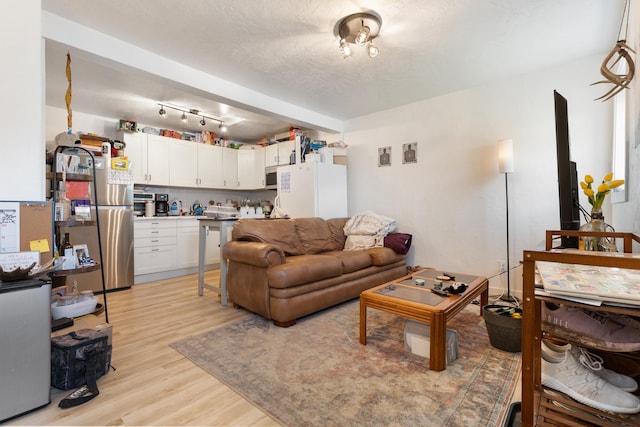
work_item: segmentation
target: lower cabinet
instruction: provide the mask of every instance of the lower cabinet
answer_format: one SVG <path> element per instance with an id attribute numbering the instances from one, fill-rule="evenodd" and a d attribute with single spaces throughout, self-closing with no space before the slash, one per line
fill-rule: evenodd
<path id="1" fill-rule="evenodd" d="M 136 221 L 134 224 L 134 275 L 146 274 L 159 272 L 176 269 L 176 220 L 158 220 L 154 221 Z"/>
<path id="2" fill-rule="evenodd" d="M 186 220 L 177 220 L 177 241 L 176 268 L 182 268 L 197 267 L 199 259 L 199 235 L 200 229 L 198 219 L 190 219 Z M 219 232 L 212 230 L 206 230 L 207 235 L 205 257 L 205 264 L 207 265 L 220 262 L 219 240 Z"/>
<path id="3" fill-rule="evenodd" d="M 187 268 L 193 268 L 198 266 L 199 248 L 199 221 L 194 218 L 182 218 L 178 219 L 136 220 L 134 224 L 134 272 L 136 276 L 153 273 L 158 273 Z M 219 234 L 218 230 L 207 230 L 205 265 L 215 264 L 220 262 Z"/>

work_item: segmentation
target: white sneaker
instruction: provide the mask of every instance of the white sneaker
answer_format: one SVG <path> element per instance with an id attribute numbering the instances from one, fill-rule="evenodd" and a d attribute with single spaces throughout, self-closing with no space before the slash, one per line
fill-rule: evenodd
<path id="1" fill-rule="evenodd" d="M 603 367 L 603 359 L 599 356 L 581 347 L 573 347 L 569 344 L 559 345 L 543 340 L 541 349 L 548 361 L 556 363 L 562 362 L 566 356 L 567 352 L 577 361 L 597 375 L 618 388 L 627 392 L 635 392 L 638 388 L 638 383 L 632 378 Z"/>
<path id="2" fill-rule="evenodd" d="M 603 411 L 626 414 L 634 414 L 640 412 L 640 399 L 630 393 L 620 389 L 594 373 L 581 362 L 572 357 L 570 352 L 566 352 L 564 360 L 559 362 L 555 361 L 542 351 L 541 370 L 541 377 L 543 385 L 563 393 L 581 403 Z"/>
<path id="3" fill-rule="evenodd" d="M 571 351 L 573 357 L 593 372 L 613 385 L 626 392 L 635 392 L 638 388 L 638 384 L 633 378 L 613 371 L 604 367 L 603 364 L 603 359 L 599 356 L 586 350 L 585 348 L 579 347 L 574 347 Z"/>

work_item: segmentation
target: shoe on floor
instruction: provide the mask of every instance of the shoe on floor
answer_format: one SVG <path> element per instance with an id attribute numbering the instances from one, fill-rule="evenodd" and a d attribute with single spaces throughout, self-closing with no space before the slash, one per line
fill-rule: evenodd
<path id="1" fill-rule="evenodd" d="M 549 330 L 576 342 L 581 343 L 600 350 L 626 352 L 636 351 L 640 350 L 640 323 L 628 316 L 620 316 L 615 314 L 588 310 L 576 307 L 562 305 L 558 306 L 550 306 L 546 303 L 542 303 L 542 321 Z"/>
<path id="2" fill-rule="evenodd" d="M 560 345 L 552 343 L 546 340 L 542 340 L 541 351 L 544 353 L 546 360 L 556 363 L 563 361 L 565 357 L 572 357 L 591 371 L 611 384 L 624 391 L 634 393 L 638 388 L 637 382 L 632 378 L 626 375 L 620 374 L 604 367 L 602 358 L 584 348 L 575 346 L 573 347 L 569 344 Z"/>
<path id="3" fill-rule="evenodd" d="M 98 395 L 99 391 L 97 388 L 93 389 L 90 388 L 86 385 L 85 385 L 71 393 L 59 402 L 59 408 L 67 408 L 77 406 L 86 402 L 92 399 Z"/>
<path id="4" fill-rule="evenodd" d="M 566 357 L 560 362 L 550 360 L 545 352 L 542 352 L 541 369 L 541 377 L 543 385 L 565 394 L 581 403 L 603 411 L 625 414 L 634 414 L 640 412 L 640 399 L 628 392 L 622 390 L 595 374 L 572 356 L 570 352 L 565 353 Z"/>

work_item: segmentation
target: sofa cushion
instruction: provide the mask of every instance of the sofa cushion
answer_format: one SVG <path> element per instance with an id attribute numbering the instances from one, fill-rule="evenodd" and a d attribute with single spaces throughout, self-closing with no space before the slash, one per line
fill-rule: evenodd
<path id="1" fill-rule="evenodd" d="M 383 247 L 377 247 L 375 248 L 367 249 L 366 252 L 370 255 L 372 264 L 375 266 L 382 266 L 391 264 L 405 259 L 406 255 L 399 254 L 389 248 Z"/>
<path id="2" fill-rule="evenodd" d="M 280 265 L 274 266 L 267 270 L 267 277 L 270 288 L 286 288 L 340 276 L 342 273 L 342 263 L 337 257 L 321 255 L 304 255 L 287 257 L 285 263 Z"/>
<path id="3" fill-rule="evenodd" d="M 371 257 L 367 251 L 333 251 L 323 254 L 326 255 L 330 255 L 340 259 L 342 266 L 342 270 L 343 274 L 351 273 L 368 267 L 372 265 L 372 261 Z"/>
<path id="4" fill-rule="evenodd" d="M 333 238 L 335 245 L 336 245 L 335 250 L 340 250 L 344 248 L 346 239 L 346 235 L 344 233 L 344 227 L 346 223 L 349 219 L 347 216 L 343 218 L 334 218 L 326 220 L 328 226 Z"/>
<path id="5" fill-rule="evenodd" d="M 234 224 L 232 231 L 232 236 L 233 240 L 242 240 L 255 241 L 274 244 L 282 249 L 286 255 L 300 255 L 304 254 L 304 249 L 300 241 L 296 232 L 294 223 L 288 219 L 272 219 L 268 220 L 258 219 L 241 219 Z"/>
<path id="6" fill-rule="evenodd" d="M 325 220 L 321 218 L 296 218 L 291 220 L 294 223 L 297 235 L 306 254 L 315 254 L 336 249 L 329 227 Z"/>

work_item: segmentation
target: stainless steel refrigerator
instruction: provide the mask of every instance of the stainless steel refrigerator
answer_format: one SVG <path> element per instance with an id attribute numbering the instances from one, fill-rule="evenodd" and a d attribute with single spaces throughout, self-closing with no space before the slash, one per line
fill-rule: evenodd
<path id="1" fill-rule="evenodd" d="M 96 160 L 96 177 L 97 205 L 91 190 L 92 210 L 92 219 L 96 220 L 95 211 L 97 207 L 102 247 L 102 263 L 105 281 L 105 289 L 110 290 L 132 287 L 134 281 L 133 212 L 133 183 L 124 184 L 119 173 L 110 169 L 107 161 L 101 162 Z M 69 232 L 72 244 L 87 244 L 89 256 L 99 262 L 98 238 L 96 225 L 88 227 L 72 227 L 62 228 L 61 233 Z M 89 273 L 68 276 L 66 282 L 69 286 L 76 280 L 80 290 L 102 291 L 102 282 L 100 270 Z"/>

